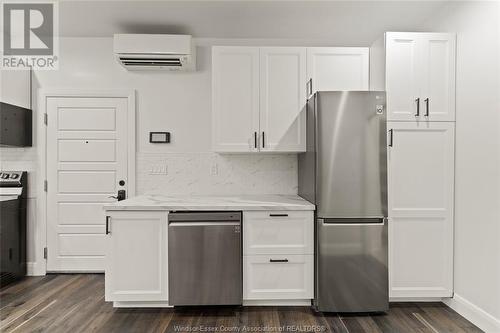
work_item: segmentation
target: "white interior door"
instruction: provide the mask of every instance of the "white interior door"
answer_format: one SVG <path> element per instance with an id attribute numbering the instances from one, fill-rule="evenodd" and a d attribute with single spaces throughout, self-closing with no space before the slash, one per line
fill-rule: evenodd
<path id="1" fill-rule="evenodd" d="M 259 117 L 259 47 L 223 47 L 213 47 L 212 57 L 212 114 L 212 140 L 214 152 L 247 152 L 258 151 Z"/>
<path id="2" fill-rule="evenodd" d="M 451 297 L 453 289 L 453 213 L 454 191 L 454 123 L 450 122 L 388 122 L 388 129 L 393 131 L 392 146 L 388 150 L 389 182 L 389 253 L 390 297 Z"/>
<path id="3" fill-rule="evenodd" d="M 422 72 L 418 70 L 420 69 L 421 52 L 419 51 L 420 39 L 421 34 L 415 33 L 392 33 L 386 33 L 386 84 L 387 98 L 388 120 L 402 120 L 413 121 L 416 119 L 424 119 L 422 106 L 423 102 L 420 95 L 420 84 Z M 417 107 L 419 107 L 419 113 L 417 117 Z"/>
<path id="4" fill-rule="evenodd" d="M 312 47 L 307 49 L 307 75 L 308 79 L 312 79 L 312 92 L 321 91 L 360 90 L 369 90 L 369 49 L 364 47 Z"/>
<path id="5" fill-rule="evenodd" d="M 423 74 L 422 87 L 422 91 L 423 113 L 425 118 L 430 121 L 455 121 L 455 35 L 444 33 L 426 33 L 422 35 L 422 70 Z"/>
<path id="6" fill-rule="evenodd" d="M 305 151 L 305 115 L 306 93 L 306 49 L 298 47 L 262 47 L 260 51 L 260 151 L 290 152 Z"/>
<path id="7" fill-rule="evenodd" d="M 47 250 L 47 271 L 104 271 L 105 237 L 105 215 L 102 207 L 104 203 L 116 201 L 109 196 L 115 196 L 118 190 L 128 190 L 127 169 L 127 113 L 128 102 L 127 98 L 76 98 L 70 97 L 48 98 L 46 102 L 48 118 L 47 131 Z"/>

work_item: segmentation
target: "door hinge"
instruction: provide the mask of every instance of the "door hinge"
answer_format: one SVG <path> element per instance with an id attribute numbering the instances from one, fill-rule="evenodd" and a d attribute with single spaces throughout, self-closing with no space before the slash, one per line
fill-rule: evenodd
<path id="1" fill-rule="evenodd" d="M 47 247 L 44 247 L 43 254 L 44 259 L 47 259 L 48 254 L 48 250 Z"/>
<path id="2" fill-rule="evenodd" d="M 48 190 L 48 184 L 47 180 L 44 180 L 44 184 L 43 189 L 44 187 L 44 192 L 47 192 Z"/>
<path id="3" fill-rule="evenodd" d="M 48 123 L 48 114 L 46 113 L 44 113 L 44 124 L 47 125 Z"/>

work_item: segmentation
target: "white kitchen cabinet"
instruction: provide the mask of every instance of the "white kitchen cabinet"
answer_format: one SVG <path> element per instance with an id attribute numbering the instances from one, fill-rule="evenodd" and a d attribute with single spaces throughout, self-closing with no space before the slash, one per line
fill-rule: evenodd
<path id="1" fill-rule="evenodd" d="M 124 302 L 129 301 L 135 302 L 146 301 L 167 302 L 168 298 L 167 251 L 168 213 L 164 211 L 108 211 L 106 243 L 105 297 L 106 301 Z"/>
<path id="2" fill-rule="evenodd" d="M 424 297 L 451 297 L 453 290 L 453 217 L 454 195 L 454 122 L 388 122 L 389 138 L 388 160 L 389 174 L 389 263 L 390 297 L 395 298 Z"/>
<path id="3" fill-rule="evenodd" d="M 311 47 L 307 49 L 307 76 L 310 84 L 309 91 L 311 94 L 317 91 L 359 90 L 369 90 L 369 49 L 364 47 Z"/>
<path id="4" fill-rule="evenodd" d="M 299 47 L 261 47 L 260 53 L 260 151 L 289 152 L 305 151 L 305 116 L 306 94 L 305 84 L 306 80 L 306 49 Z"/>
<path id="5" fill-rule="evenodd" d="M 313 255 L 259 255 L 255 256 L 244 256 L 243 261 L 244 268 L 243 291 L 243 300 L 292 300 L 311 299 L 314 297 L 313 282 Z"/>
<path id="6" fill-rule="evenodd" d="M 243 235 L 243 249 L 245 255 L 274 254 L 314 254 L 314 240 L 313 211 L 282 211 L 273 212 L 255 211 L 255 212 L 244 212 Z"/>
<path id="7" fill-rule="evenodd" d="M 212 134 L 213 149 L 218 152 L 250 152 L 259 150 L 258 139 L 260 134 L 259 123 L 259 47 L 213 47 L 212 54 Z"/>
<path id="8" fill-rule="evenodd" d="M 441 33 L 422 33 L 388 32 L 385 37 L 375 42 L 371 48 L 370 69 L 371 75 L 370 90 L 387 90 L 387 100 L 388 120 L 415 121 L 455 121 L 455 34 Z"/>
<path id="9" fill-rule="evenodd" d="M 31 70 L 0 70 L 0 102 L 11 104 L 26 108 L 31 108 Z"/>
<path id="10" fill-rule="evenodd" d="M 249 211 L 243 213 L 243 300 L 254 302 L 253 305 L 263 305 L 270 301 L 280 302 L 284 300 L 307 301 L 313 298 L 314 282 L 314 211 Z"/>

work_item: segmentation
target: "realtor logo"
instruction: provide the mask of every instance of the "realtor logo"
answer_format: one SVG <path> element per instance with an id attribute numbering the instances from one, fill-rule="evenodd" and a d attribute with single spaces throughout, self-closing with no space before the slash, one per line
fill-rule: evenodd
<path id="1" fill-rule="evenodd" d="M 47 2 L 22 3 L 18 2 L 13 3 L 5 2 L 2 5 L 3 33 L 2 36 L 2 54 L 1 69 L 20 69 L 30 67 L 37 69 L 56 69 L 57 61 L 56 18 L 57 3 Z"/>

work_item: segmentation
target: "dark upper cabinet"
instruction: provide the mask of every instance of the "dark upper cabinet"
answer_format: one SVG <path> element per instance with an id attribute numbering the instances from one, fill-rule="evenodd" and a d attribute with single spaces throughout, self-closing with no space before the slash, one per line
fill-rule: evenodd
<path id="1" fill-rule="evenodd" d="M 28 147 L 32 146 L 32 110 L 7 103 L 0 102 L 0 146 L 7 147 Z"/>

